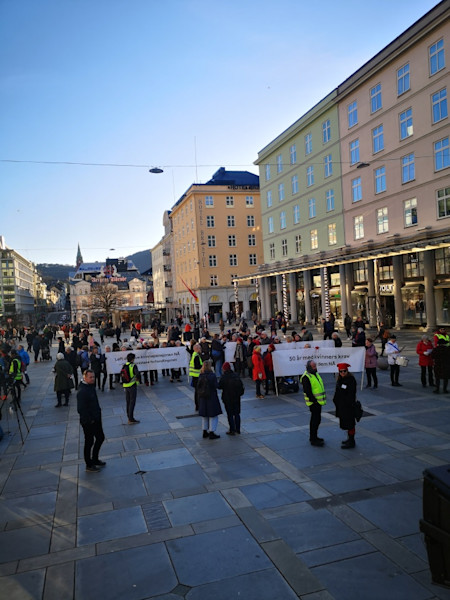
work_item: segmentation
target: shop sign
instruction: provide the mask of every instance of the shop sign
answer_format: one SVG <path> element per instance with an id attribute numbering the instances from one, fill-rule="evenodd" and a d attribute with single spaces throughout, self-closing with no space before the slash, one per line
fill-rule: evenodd
<path id="1" fill-rule="evenodd" d="M 389 283 L 387 284 L 380 284 L 379 288 L 380 290 L 380 294 L 393 294 L 394 292 L 394 285 L 393 283 Z"/>

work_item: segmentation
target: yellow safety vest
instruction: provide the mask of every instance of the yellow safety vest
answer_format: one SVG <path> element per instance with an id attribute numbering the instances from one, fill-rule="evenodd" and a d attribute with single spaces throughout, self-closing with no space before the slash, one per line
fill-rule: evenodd
<path id="1" fill-rule="evenodd" d="M 315 398 L 320 405 L 326 405 L 326 395 L 322 379 L 318 373 L 312 374 L 307 371 L 306 370 L 302 377 L 302 378 L 306 376 L 309 380 L 311 385 L 312 393 Z M 311 406 L 313 404 L 310 400 L 306 394 L 304 396 L 305 402 L 307 406 Z"/>
<path id="2" fill-rule="evenodd" d="M 17 358 L 14 358 L 11 362 L 9 372 L 10 375 L 14 375 L 14 379 L 17 381 L 21 381 L 22 379 L 21 364 L 21 360 Z M 17 370 L 18 371 L 14 372 L 14 362 L 18 363 L 17 364 Z"/>
<path id="3" fill-rule="evenodd" d="M 443 339 L 446 343 L 447 346 L 450 345 L 450 336 L 447 334 L 440 334 L 439 333 L 435 334 L 435 335 L 438 340 L 441 339 Z"/>
<path id="4" fill-rule="evenodd" d="M 197 370 L 194 366 L 195 357 L 198 356 L 200 361 L 201 366 L 203 362 L 200 356 L 197 352 L 193 352 L 189 365 L 189 376 L 191 377 L 198 378 L 200 374 L 201 368 Z"/>
<path id="5" fill-rule="evenodd" d="M 138 383 L 137 379 L 134 374 L 134 368 L 135 364 L 127 362 L 126 365 L 128 369 L 130 376 L 130 382 L 127 383 L 123 382 L 122 385 L 125 388 L 130 387 L 135 384 L 137 385 Z M 129 368 L 134 367 L 131 369 Z"/>

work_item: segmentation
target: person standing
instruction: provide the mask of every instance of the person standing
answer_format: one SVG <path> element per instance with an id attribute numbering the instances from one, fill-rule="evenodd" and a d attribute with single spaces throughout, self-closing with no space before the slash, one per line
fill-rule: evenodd
<path id="1" fill-rule="evenodd" d="M 321 416 L 322 406 L 326 404 L 326 395 L 323 382 L 321 377 L 317 371 L 317 366 L 314 360 L 308 360 L 305 371 L 301 378 L 303 388 L 305 403 L 309 407 L 311 415 L 310 422 L 310 444 L 313 446 L 324 446 L 324 438 L 318 437 L 318 431 L 321 421 Z"/>
<path id="2" fill-rule="evenodd" d="M 378 383 L 376 371 L 378 355 L 375 347 L 373 343 L 373 339 L 369 337 L 366 340 L 365 363 L 365 367 L 367 379 L 367 383 L 366 388 L 371 388 L 373 378 L 373 389 L 378 389 Z"/>
<path id="3" fill-rule="evenodd" d="M 198 411 L 199 407 L 197 389 L 198 380 L 203 363 L 201 356 L 201 345 L 197 343 L 193 345 L 193 350 L 189 364 L 189 376 L 191 379 L 191 384 L 194 389 L 194 394 L 195 410 Z"/>
<path id="4" fill-rule="evenodd" d="M 12 349 L 10 353 L 11 360 L 9 364 L 9 376 L 13 383 L 13 392 L 18 403 L 20 404 L 21 400 L 22 371 L 22 362 L 16 350 Z"/>
<path id="5" fill-rule="evenodd" d="M 223 373 L 218 383 L 218 388 L 222 390 L 222 401 L 226 409 L 229 427 L 227 434 L 230 435 L 240 434 L 241 419 L 240 415 L 241 409 L 241 397 L 244 392 L 244 385 L 237 372 L 233 372 L 231 369 L 230 363 L 225 362 L 222 367 Z"/>
<path id="6" fill-rule="evenodd" d="M 397 387 L 402 386 L 399 382 L 400 366 L 395 362 L 400 352 L 399 348 L 397 344 L 395 334 L 392 334 L 385 348 L 388 359 L 388 363 L 390 367 L 391 385 Z"/>
<path id="7" fill-rule="evenodd" d="M 436 389 L 432 392 L 438 394 L 440 393 L 440 381 L 443 380 L 443 392 L 447 394 L 448 388 L 448 380 L 450 377 L 450 346 L 448 346 L 445 339 L 442 338 L 438 339 L 438 344 L 436 348 L 434 348 L 430 356 L 434 362 L 434 370 L 436 385 Z"/>
<path id="8" fill-rule="evenodd" d="M 350 449 L 355 447 L 355 413 L 356 391 L 357 384 L 353 375 L 349 373 L 348 368 L 351 366 L 347 363 L 339 363 L 337 366 L 339 372 L 333 401 L 336 407 L 336 415 L 339 419 L 339 424 L 341 429 L 347 430 L 348 438 L 341 443 L 341 449 Z"/>
<path id="9" fill-rule="evenodd" d="M 56 356 L 56 360 L 54 368 L 55 373 L 54 390 L 57 395 L 57 403 L 54 407 L 61 407 L 62 394 L 65 398 L 64 406 L 69 406 L 69 400 L 70 390 L 74 387 L 74 383 L 72 379 L 73 371 L 71 364 L 66 360 L 63 353 L 58 352 Z"/>
<path id="10" fill-rule="evenodd" d="M 345 313 L 344 322 L 344 326 L 347 336 L 347 340 L 349 340 L 351 339 L 351 335 L 352 319 L 348 313 Z"/>
<path id="11" fill-rule="evenodd" d="M 78 379 L 78 358 L 76 353 L 71 346 L 67 346 L 65 350 L 64 358 L 72 367 L 74 379 L 75 389 L 77 391 L 79 382 Z"/>
<path id="12" fill-rule="evenodd" d="M 275 345 L 270 343 L 266 352 L 263 357 L 263 361 L 264 365 L 266 379 L 265 380 L 265 394 L 268 395 L 270 387 L 271 385 L 274 393 L 275 391 L 275 383 L 273 363 L 272 354 L 275 350 Z"/>
<path id="13" fill-rule="evenodd" d="M 433 344 L 429 339 L 427 335 L 423 335 L 421 340 L 418 343 L 416 347 L 416 352 L 419 356 L 419 365 L 421 368 L 421 382 L 423 387 L 426 387 L 427 375 L 428 371 L 428 381 L 430 386 L 434 386 L 433 373 L 433 360 L 431 356 L 430 356 L 433 350 Z"/>
<path id="14" fill-rule="evenodd" d="M 135 356 L 132 352 L 127 355 L 127 361 L 123 368 L 129 373 L 128 382 L 122 380 L 122 384 L 125 391 L 126 405 L 126 409 L 128 420 L 128 424 L 136 424 L 141 421 L 134 419 L 134 410 L 136 402 L 137 392 L 137 387 L 140 380 L 139 368 L 134 364 Z"/>
<path id="15" fill-rule="evenodd" d="M 252 368 L 253 366 L 252 375 L 253 381 L 257 382 L 256 383 L 256 397 L 259 399 L 264 399 L 264 397 L 261 393 L 261 383 L 266 379 L 265 370 L 263 359 L 261 355 L 261 345 L 257 345 L 253 348 L 252 359 Z"/>
<path id="16" fill-rule="evenodd" d="M 211 367 L 211 362 L 208 360 L 203 363 L 200 374 L 198 379 L 197 388 L 199 408 L 199 414 L 202 418 L 203 438 L 217 439 L 221 436 L 215 433 L 218 423 L 218 415 L 223 414 L 218 397 L 217 390 L 217 378 Z"/>
<path id="17" fill-rule="evenodd" d="M 22 363 L 23 371 L 23 375 L 25 376 L 26 384 L 29 385 L 30 383 L 30 379 L 28 373 L 27 374 L 28 367 L 30 363 L 30 358 L 28 353 L 25 349 L 23 345 L 19 345 L 17 351 Z"/>
<path id="18" fill-rule="evenodd" d="M 102 425 L 101 409 L 99 404 L 95 387 L 95 374 L 89 368 L 83 372 L 83 378 L 77 393 L 77 409 L 80 416 L 80 423 L 83 429 L 85 438 L 84 449 L 84 458 L 87 472 L 99 472 L 99 467 L 104 467 L 107 463 L 99 459 L 99 452 L 105 438 Z"/>

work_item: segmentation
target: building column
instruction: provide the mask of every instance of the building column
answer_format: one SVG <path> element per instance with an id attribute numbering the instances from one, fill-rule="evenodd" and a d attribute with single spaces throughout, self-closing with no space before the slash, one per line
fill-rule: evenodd
<path id="1" fill-rule="evenodd" d="M 436 330 L 437 321 L 435 297 L 433 282 L 435 278 L 435 263 L 434 250 L 429 250 L 424 252 L 423 264 L 424 266 L 424 276 L 425 298 L 425 305 L 427 324 L 427 331 L 430 332 Z"/>
<path id="2" fill-rule="evenodd" d="M 304 290 L 305 312 L 305 325 L 310 325 L 312 322 L 311 293 L 311 283 L 312 285 L 311 276 L 311 270 L 305 271 L 303 272 L 304 276 Z"/>
<path id="3" fill-rule="evenodd" d="M 283 306 L 282 285 L 282 276 L 277 274 L 276 279 L 276 284 L 277 306 L 277 312 L 283 312 Z"/>
<path id="4" fill-rule="evenodd" d="M 374 265 L 373 260 L 367 260 L 368 278 L 368 294 L 369 316 L 369 323 L 370 327 L 377 327 L 376 302 L 376 296 L 374 274 Z"/>
<path id="5" fill-rule="evenodd" d="M 346 284 L 345 264 L 339 265 L 340 287 L 341 302 L 342 322 L 344 321 L 345 315 L 348 311 Z"/>
<path id="6" fill-rule="evenodd" d="M 345 289 L 346 293 L 347 305 L 349 315 L 353 318 L 353 308 L 351 296 L 351 292 L 353 288 L 354 284 L 353 273 L 353 263 L 346 263 L 345 266 Z"/>
<path id="7" fill-rule="evenodd" d="M 403 305 L 402 301 L 401 288 L 403 280 L 402 265 L 402 255 L 397 255 L 392 258 L 393 266 L 393 283 L 394 289 L 395 319 L 395 327 L 397 330 L 403 328 Z"/>
<path id="8" fill-rule="evenodd" d="M 297 308 L 297 291 L 296 286 L 297 280 L 296 273 L 289 273 L 289 287 L 290 305 L 291 323 L 297 323 L 298 319 Z"/>
<path id="9" fill-rule="evenodd" d="M 271 308 L 270 305 L 270 281 L 269 277 L 262 277 L 261 280 L 261 286 L 262 290 L 261 299 L 261 317 L 263 321 L 267 321 L 270 317 Z"/>

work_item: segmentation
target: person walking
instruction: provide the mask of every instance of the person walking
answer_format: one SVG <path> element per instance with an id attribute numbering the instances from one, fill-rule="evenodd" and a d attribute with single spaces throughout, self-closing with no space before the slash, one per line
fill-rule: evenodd
<path id="1" fill-rule="evenodd" d="M 312 446 L 324 446 L 324 438 L 318 437 L 318 431 L 321 421 L 321 416 L 322 406 L 326 404 L 326 395 L 323 381 L 317 370 L 317 366 L 314 360 L 309 360 L 306 365 L 306 369 L 301 378 L 303 389 L 305 402 L 309 409 L 311 414 L 310 421 L 310 435 L 309 439 Z"/>
<path id="2" fill-rule="evenodd" d="M 106 462 L 99 459 L 99 452 L 105 438 L 102 425 L 101 409 L 99 405 L 95 384 L 95 374 L 89 369 L 84 371 L 82 380 L 77 393 L 77 410 L 80 416 L 80 423 L 83 429 L 85 438 L 84 449 L 84 458 L 87 472 L 99 472 L 100 468 L 105 466 Z"/>
<path id="3" fill-rule="evenodd" d="M 32 342 L 32 346 L 34 354 L 34 362 L 37 363 L 38 361 L 39 354 L 41 350 L 41 344 L 42 338 L 40 335 L 36 335 L 33 339 Z"/>
<path id="4" fill-rule="evenodd" d="M 202 418 L 203 438 L 217 439 L 221 436 L 215 433 L 218 423 L 218 415 L 222 414 L 217 392 L 217 378 L 211 367 L 211 362 L 208 360 L 203 362 L 198 380 L 197 387 L 199 410 L 199 414 Z"/>
<path id="5" fill-rule="evenodd" d="M 378 354 L 375 347 L 373 343 L 373 339 L 369 337 L 366 340 L 365 363 L 365 367 L 367 379 L 367 383 L 366 388 L 371 388 L 373 378 L 373 389 L 377 389 L 378 385 L 377 374 L 376 374 Z"/>
<path id="6" fill-rule="evenodd" d="M 427 372 L 428 374 L 428 382 L 430 386 L 434 386 L 433 373 L 433 360 L 431 356 L 433 349 L 433 345 L 428 336 L 424 334 L 421 339 L 418 343 L 416 347 L 416 352 L 419 357 L 419 365 L 421 369 L 421 382 L 423 387 L 426 387 L 427 381 Z"/>
<path id="7" fill-rule="evenodd" d="M 140 421 L 134 418 L 134 412 L 137 395 L 137 387 L 140 382 L 140 374 L 138 368 L 134 363 L 135 358 L 135 354 L 129 353 L 127 356 L 127 361 L 123 368 L 123 369 L 128 375 L 128 381 L 122 380 L 122 384 L 125 391 L 126 405 L 126 409 L 128 420 L 128 424 L 138 424 Z"/>
<path id="8" fill-rule="evenodd" d="M 338 375 L 333 402 L 336 407 L 336 415 L 339 419 L 339 424 L 340 428 L 347 431 L 347 439 L 341 443 L 341 449 L 350 449 L 355 447 L 355 427 L 356 423 L 355 416 L 356 388 L 357 389 L 356 379 L 347 369 L 351 366 L 347 363 L 337 363 Z"/>
<path id="9" fill-rule="evenodd" d="M 240 434 L 241 419 L 240 415 L 241 409 L 241 397 L 244 392 L 244 385 L 237 372 L 233 372 L 229 362 L 225 362 L 222 367 L 223 373 L 218 383 L 218 388 L 222 390 L 222 401 L 225 407 L 227 415 L 229 427 L 227 434 L 230 435 Z"/>
<path id="10" fill-rule="evenodd" d="M 443 380 L 443 393 L 448 393 L 448 380 L 450 377 L 450 346 L 448 346 L 446 340 L 442 338 L 437 341 L 438 345 L 433 350 L 430 355 L 431 358 L 434 362 L 434 372 L 436 384 L 436 389 L 432 392 L 438 394 L 440 393 L 440 381 Z"/>
<path id="11" fill-rule="evenodd" d="M 65 400 L 64 406 L 69 406 L 69 397 L 71 389 L 75 386 L 72 378 L 73 374 L 73 370 L 71 365 L 65 358 L 64 353 L 58 352 L 56 356 L 56 360 L 54 368 L 55 375 L 54 386 L 54 390 L 57 395 L 57 401 L 56 408 L 62 406 L 61 400 L 64 394 Z"/>
<path id="12" fill-rule="evenodd" d="M 388 342 L 385 349 L 388 358 L 388 362 L 390 369 L 391 385 L 397 387 L 402 386 L 399 382 L 400 366 L 396 362 L 397 356 L 399 355 L 400 351 L 396 341 L 396 337 L 395 334 L 391 334 Z"/>
<path id="13" fill-rule="evenodd" d="M 257 382 L 256 383 L 256 397 L 259 399 L 264 399 L 264 397 L 261 393 L 261 383 L 266 379 L 264 363 L 261 354 L 261 347 L 262 346 L 258 345 L 253 348 L 252 359 L 252 368 L 253 366 L 252 375 L 253 381 Z"/>

